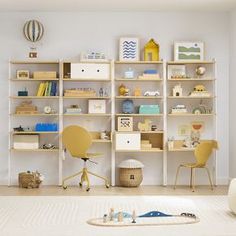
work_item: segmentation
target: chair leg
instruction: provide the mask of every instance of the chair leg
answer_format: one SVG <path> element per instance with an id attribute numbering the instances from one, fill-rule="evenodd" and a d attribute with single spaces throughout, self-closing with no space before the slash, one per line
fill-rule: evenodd
<path id="1" fill-rule="evenodd" d="M 107 178 L 100 176 L 92 172 L 88 171 L 88 174 L 92 175 L 96 177 L 104 180 L 105 182 L 105 186 L 108 187 L 109 187 L 109 180 L 108 182 Z"/>
<path id="2" fill-rule="evenodd" d="M 192 188 L 192 180 L 193 172 L 193 168 L 191 168 L 190 181 L 190 188 Z"/>
<path id="3" fill-rule="evenodd" d="M 175 182 L 174 189 L 176 189 L 177 181 L 180 169 L 182 166 L 180 165 L 179 164 L 176 174 Z"/>
<path id="4" fill-rule="evenodd" d="M 195 192 L 195 168 L 192 168 L 192 192 Z"/>
<path id="5" fill-rule="evenodd" d="M 206 169 L 208 175 L 209 183 L 210 181 L 211 190 L 213 190 L 213 186 L 210 174 L 209 169 L 206 167 L 203 168 Z"/>
<path id="6" fill-rule="evenodd" d="M 84 172 L 82 171 L 81 171 L 77 173 L 68 177 L 67 177 L 64 179 L 63 180 L 62 184 L 63 188 L 67 188 L 67 186 L 65 184 L 66 181 L 73 178 L 78 176 L 82 173 Z"/>

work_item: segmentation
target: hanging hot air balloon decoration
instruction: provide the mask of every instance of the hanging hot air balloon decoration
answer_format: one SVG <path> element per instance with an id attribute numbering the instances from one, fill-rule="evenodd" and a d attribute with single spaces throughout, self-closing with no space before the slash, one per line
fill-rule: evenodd
<path id="1" fill-rule="evenodd" d="M 29 20 L 24 24 L 23 31 L 25 38 L 29 41 L 33 43 L 33 45 L 31 48 L 32 51 L 29 53 L 29 57 L 34 58 L 38 57 L 37 56 L 36 48 L 35 43 L 41 40 L 43 36 L 44 32 L 44 29 L 43 24 L 36 20 Z"/>

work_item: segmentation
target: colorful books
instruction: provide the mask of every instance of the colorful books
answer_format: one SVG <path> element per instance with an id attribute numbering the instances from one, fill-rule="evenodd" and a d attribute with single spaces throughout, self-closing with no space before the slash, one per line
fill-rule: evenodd
<path id="1" fill-rule="evenodd" d="M 38 96 L 56 96 L 57 94 L 57 82 L 55 81 L 48 81 L 46 82 L 41 82 L 38 88 L 37 95 Z"/>

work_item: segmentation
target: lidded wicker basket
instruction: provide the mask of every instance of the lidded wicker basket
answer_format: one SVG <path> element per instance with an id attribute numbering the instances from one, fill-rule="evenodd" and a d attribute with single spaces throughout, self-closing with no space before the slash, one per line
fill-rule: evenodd
<path id="1" fill-rule="evenodd" d="M 134 159 L 127 159 L 129 160 L 122 161 L 119 165 L 119 175 L 120 185 L 124 187 L 136 187 L 140 185 L 143 179 L 142 169 L 144 166 L 141 162 Z"/>

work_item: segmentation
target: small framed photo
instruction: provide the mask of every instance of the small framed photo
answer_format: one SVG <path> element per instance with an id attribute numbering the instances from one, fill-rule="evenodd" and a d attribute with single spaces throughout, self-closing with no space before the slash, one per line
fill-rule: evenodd
<path id="1" fill-rule="evenodd" d="M 175 42 L 174 45 L 174 60 L 177 61 L 200 61 L 204 60 L 204 43 L 202 42 Z"/>
<path id="2" fill-rule="evenodd" d="M 29 79 L 29 70 L 17 70 L 17 71 L 16 75 L 17 79 Z"/>
<path id="3" fill-rule="evenodd" d="M 139 43 L 139 38 L 132 38 L 126 37 L 128 38 L 120 38 L 119 47 L 119 61 L 138 61 L 140 60 Z"/>
<path id="4" fill-rule="evenodd" d="M 118 117 L 118 121 L 116 122 L 118 122 L 117 127 L 118 127 L 118 131 L 133 131 L 133 117 Z"/>
<path id="5" fill-rule="evenodd" d="M 179 125 L 178 128 L 178 135 L 181 136 L 189 136 L 191 133 L 191 126 L 187 124 L 185 125 Z"/>
<path id="6" fill-rule="evenodd" d="M 186 66 L 184 65 L 168 65 L 168 79 L 186 78 Z"/>
<path id="7" fill-rule="evenodd" d="M 98 99 L 100 100 L 89 100 L 88 109 L 88 113 L 91 114 L 105 114 L 106 112 L 106 100 Z"/>

